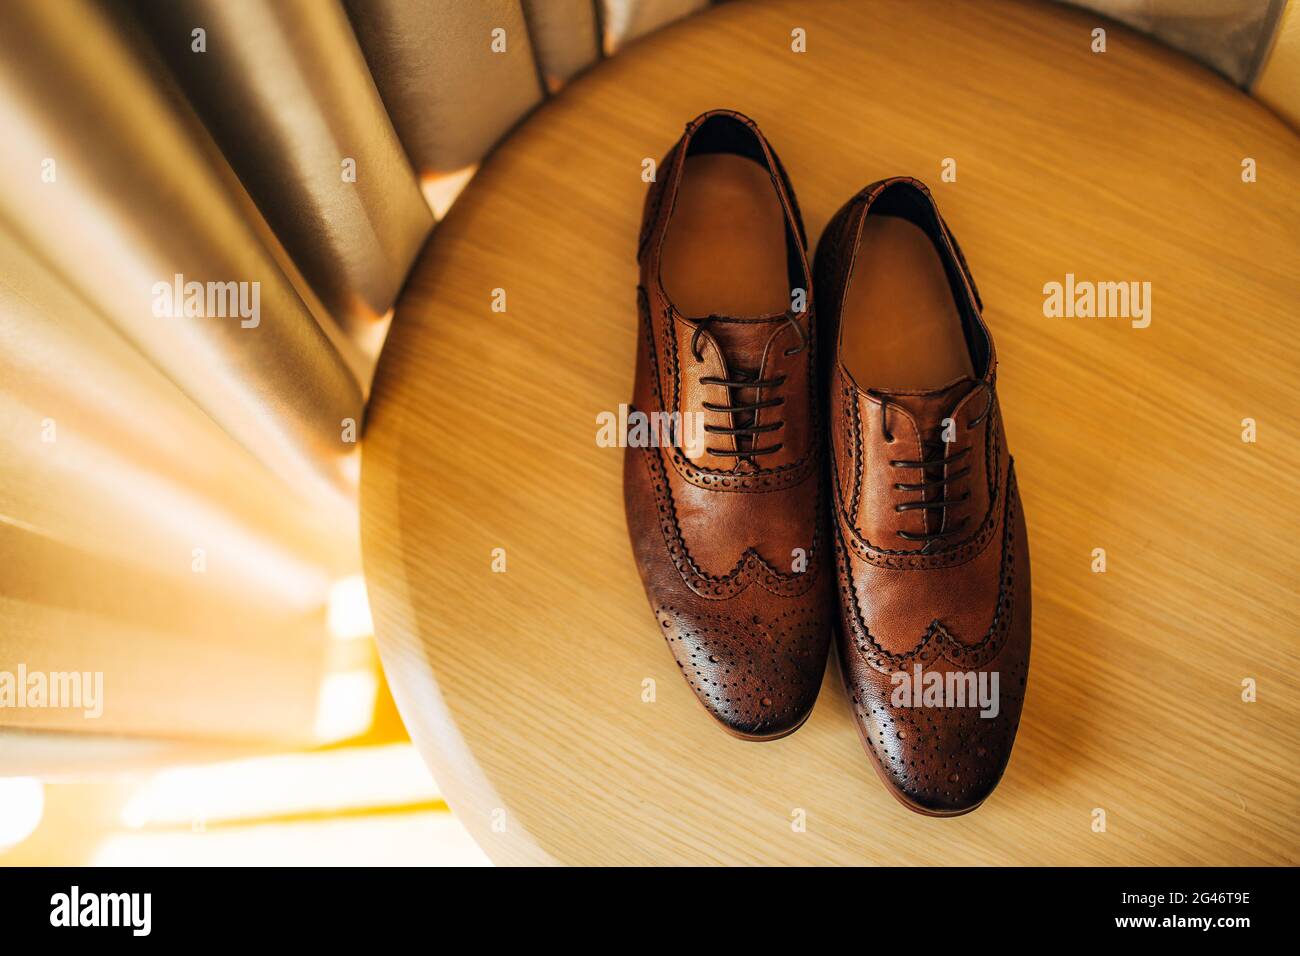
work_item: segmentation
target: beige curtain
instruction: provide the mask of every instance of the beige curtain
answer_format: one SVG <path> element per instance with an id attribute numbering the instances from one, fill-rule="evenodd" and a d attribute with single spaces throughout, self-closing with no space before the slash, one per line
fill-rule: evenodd
<path id="1" fill-rule="evenodd" d="M 425 182 L 473 166 L 520 117 L 601 55 L 600 44 L 626 42 L 634 30 L 703 3 L 485 0 L 155 0 L 9 0 L 0 6 L 0 519 L 0 695 L 6 674 L 102 673 L 103 715 L 57 707 L 0 705 L 0 773 L 95 761 L 130 739 L 210 740 L 214 746 L 317 743 L 344 732 L 329 721 L 330 678 L 359 659 L 330 635 L 330 595 L 360 572 L 357 538 L 358 441 L 369 382 L 399 290 L 434 222 Z M 184 314 L 190 282 L 203 286 L 194 314 Z M 182 303 L 160 302 L 180 282 Z"/>
<path id="2" fill-rule="evenodd" d="M 1200 60 L 1239 86 L 1250 88 L 1257 79 L 1286 0 L 1066 0 L 1122 22 Z"/>

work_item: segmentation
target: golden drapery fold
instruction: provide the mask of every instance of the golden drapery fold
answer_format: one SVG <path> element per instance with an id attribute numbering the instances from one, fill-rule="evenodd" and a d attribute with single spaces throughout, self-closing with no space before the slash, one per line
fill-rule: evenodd
<path id="1" fill-rule="evenodd" d="M 592 0 L 524 0 L 523 7 L 538 69 L 544 86 L 549 93 L 555 93 L 567 82 L 597 60 L 600 54 L 599 22 Z"/>
<path id="2" fill-rule="evenodd" d="M 181 87 L 313 291 L 366 358 L 359 375 L 365 382 L 382 343 L 385 317 L 433 221 L 341 6 L 316 0 L 281 0 L 270 4 L 248 0 L 173 0 L 150 6 L 140 20 Z M 196 52 L 193 30 L 202 27 L 204 52 Z"/>
<path id="3" fill-rule="evenodd" d="M 139 37 L 91 3 L 71 0 L 52 4 L 25 2 L 5 5 L 0 41 L 0 123 L 5 131 L 4 149 L 17 181 L 0 190 L 0 213 L 10 230 L 222 428 L 297 492 L 341 505 L 353 495 L 355 445 L 341 440 L 342 422 L 361 418 L 362 398 L 357 376 L 345 355 L 352 347 L 320 306 L 309 307 L 310 290 L 194 112 L 143 52 Z M 185 315 L 181 302 L 160 302 L 160 290 L 184 283 L 236 283 L 249 316 Z M 205 296 L 203 311 L 233 311 L 225 301 L 208 310 Z"/>
<path id="4" fill-rule="evenodd" d="M 347 0 L 345 4 L 386 109 L 419 176 L 428 177 L 452 172 L 477 162 L 521 116 L 541 101 L 542 91 L 520 0 L 483 0 L 472 5 L 449 0 Z"/>
<path id="5" fill-rule="evenodd" d="M 325 305 L 152 45 L 125 10 L 74 0 L 53 4 L 23 1 L 0 8 L 0 150 L 8 180 L 0 192 L 0 405 L 4 447 L 0 471 L 0 684 L 21 674 L 102 674 L 103 712 L 91 718 L 81 709 L 8 701 L 0 725 L 93 733 L 312 742 L 334 653 L 324 619 L 331 583 L 356 572 L 356 445 L 371 362 L 363 342 L 349 337 L 349 314 Z M 392 148 L 415 213 L 402 241 L 408 248 L 362 252 L 386 263 L 386 274 L 369 275 L 372 309 L 387 311 L 430 222 L 402 153 Z M 357 191 L 353 215 L 386 234 L 378 184 Z M 310 183 L 291 196 L 310 209 Z"/>
<path id="6" fill-rule="evenodd" d="M 590 0 L 454 2 L 447 0 L 172 0 L 166 3 L 101 4 L 90 0 L 15 0 L 0 6 L 0 150 L 6 177 L 0 197 L 0 682 L 20 671 L 102 673 L 107 686 L 104 713 L 93 719 L 57 706 L 0 709 L 0 727 L 117 735 L 309 742 L 328 738 L 330 719 L 332 673 L 357 661 L 325 624 L 338 583 L 359 574 L 356 507 L 357 453 L 365 394 L 401 284 L 435 221 L 422 191 L 425 178 L 472 167 L 521 116 L 598 57 L 603 10 Z"/>

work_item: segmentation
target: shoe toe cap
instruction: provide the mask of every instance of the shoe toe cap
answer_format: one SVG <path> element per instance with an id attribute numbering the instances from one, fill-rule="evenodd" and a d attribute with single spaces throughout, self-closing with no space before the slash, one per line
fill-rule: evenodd
<path id="1" fill-rule="evenodd" d="M 959 707 L 897 706 L 892 701 L 888 682 L 857 683 L 852 695 L 857 724 L 881 774 L 894 796 L 913 811 L 934 816 L 955 816 L 974 810 L 993 792 L 1006 768 L 1016 736 L 1023 699 L 1023 663 L 1017 663 L 1004 675 L 995 711 L 974 706 Z"/>
<path id="2" fill-rule="evenodd" d="M 714 608 L 676 604 L 656 605 L 655 612 L 660 628 L 688 684 L 706 709 L 732 734 L 749 739 L 775 739 L 797 729 L 811 712 L 824 676 L 830 632 L 826 615 L 814 605 L 797 603 L 776 612 L 734 606 L 734 599 Z"/>
<path id="3" fill-rule="evenodd" d="M 870 743 L 877 755 L 878 765 L 897 798 L 910 808 L 925 814 L 945 816 L 961 814 L 975 809 L 991 794 L 1001 777 L 1011 751 L 1013 736 L 985 726 L 978 717 L 945 718 L 931 723 L 922 715 L 917 719 L 894 717 L 886 730 Z"/>

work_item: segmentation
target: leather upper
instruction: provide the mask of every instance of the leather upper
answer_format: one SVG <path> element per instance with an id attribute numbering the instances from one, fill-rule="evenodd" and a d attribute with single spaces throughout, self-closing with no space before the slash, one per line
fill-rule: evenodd
<path id="1" fill-rule="evenodd" d="M 751 120 L 729 110 L 714 110 L 695 119 L 661 164 L 646 199 L 640 243 L 639 338 L 633 406 L 640 411 L 698 414 L 714 429 L 736 429 L 737 416 L 708 408 L 779 398 L 782 403 L 755 411 L 754 424 L 784 423 L 760 436 L 763 444 L 780 444 L 777 451 L 748 458 L 742 436 L 708 434 L 705 451 L 692 459 L 683 447 L 627 448 L 624 466 L 625 507 L 636 560 L 659 627 L 692 689 L 713 715 L 735 734 L 755 738 L 778 737 L 796 728 L 809 713 L 821 683 L 829 646 L 831 553 L 824 522 L 829 510 L 821 480 L 825 445 L 818 414 L 820 402 L 810 276 L 802 223 L 787 179 L 774 153 Z M 707 317 L 681 315 L 662 288 L 659 256 L 692 138 L 705 123 L 716 120 L 742 124 L 756 140 L 796 245 L 807 307 L 773 316 Z M 741 369 L 753 379 L 784 382 L 774 388 L 733 388 L 701 381 L 710 378 L 733 380 Z"/>
<path id="2" fill-rule="evenodd" d="M 859 729 L 880 773 L 902 801 L 920 812 L 946 816 L 975 808 L 997 784 L 1009 756 L 1022 706 L 1030 644 L 1030 583 L 1026 531 L 996 391 L 996 357 L 973 280 L 958 247 L 923 184 L 901 177 L 869 185 L 835 215 L 818 246 L 817 277 L 825 341 L 838 342 L 842 303 L 856 255 L 870 255 L 870 248 L 858 249 L 862 221 L 886 188 L 910 190 L 933 211 L 933 242 L 961 278 L 960 291 L 977 350 L 976 377 L 922 390 L 884 390 L 854 380 L 831 347 L 826 367 L 834 535 L 841 617 L 840 656 Z M 915 687 L 918 665 L 923 683 L 932 671 L 948 682 L 948 674 L 998 677 L 997 716 L 981 717 L 978 707 L 897 706 L 898 673 L 906 673 Z M 897 508 L 920 497 L 915 485 L 939 475 L 951 480 L 940 494 L 957 503 L 931 510 Z M 931 461 L 960 453 L 959 459 L 936 470 L 897 466 L 891 463 Z"/>

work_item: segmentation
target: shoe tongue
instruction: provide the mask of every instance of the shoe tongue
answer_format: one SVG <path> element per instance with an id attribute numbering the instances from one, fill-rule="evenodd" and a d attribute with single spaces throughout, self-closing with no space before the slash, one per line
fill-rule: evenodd
<path id="1" fill-rule="evenodd" d="M 963 377 L 933 390 L 899 389 L 872 389 L 876 393 L 886 398 L 890 403 L 907 411 L 915 421 L 923 440 L 932 439 L 942 428 L 943 418 L 950 416 L 959 401 L 976 386 L 976 381 L 969 377 Z"/>
<path id="2" fill-rule="evenodd" d="M 738 381 L 754 381 L 768 376 L 763 375 L 762 363 L 769 342 L 786 320 L 785 313 L 777 315 L 743 319 L 721 316 L 709 317 L 707 328 L 725 358 L 728 378 Z M 730 390 L 730 402 L 741 405 L 759 401 L 758 389 L 739 386 Z M 754 424 L 756 416 L 754 411 L 733 412 L 732 422 L 735 427 L 744 428 Z M 737 450 L 744 451 L 762 444 L 755 436 L 735 436 Z"/>
<path id="3" fill-rule="evenodd" d="M 768 317 L 741 319 L 723 316 L 712 317 L 708 324 L 708 332 L 714 338 L 726 359 L 730 375 L 741 377 L 758 377 L 765 350 L 777 327 L 786 321 L 786 316 L 782 314 Z"/>

